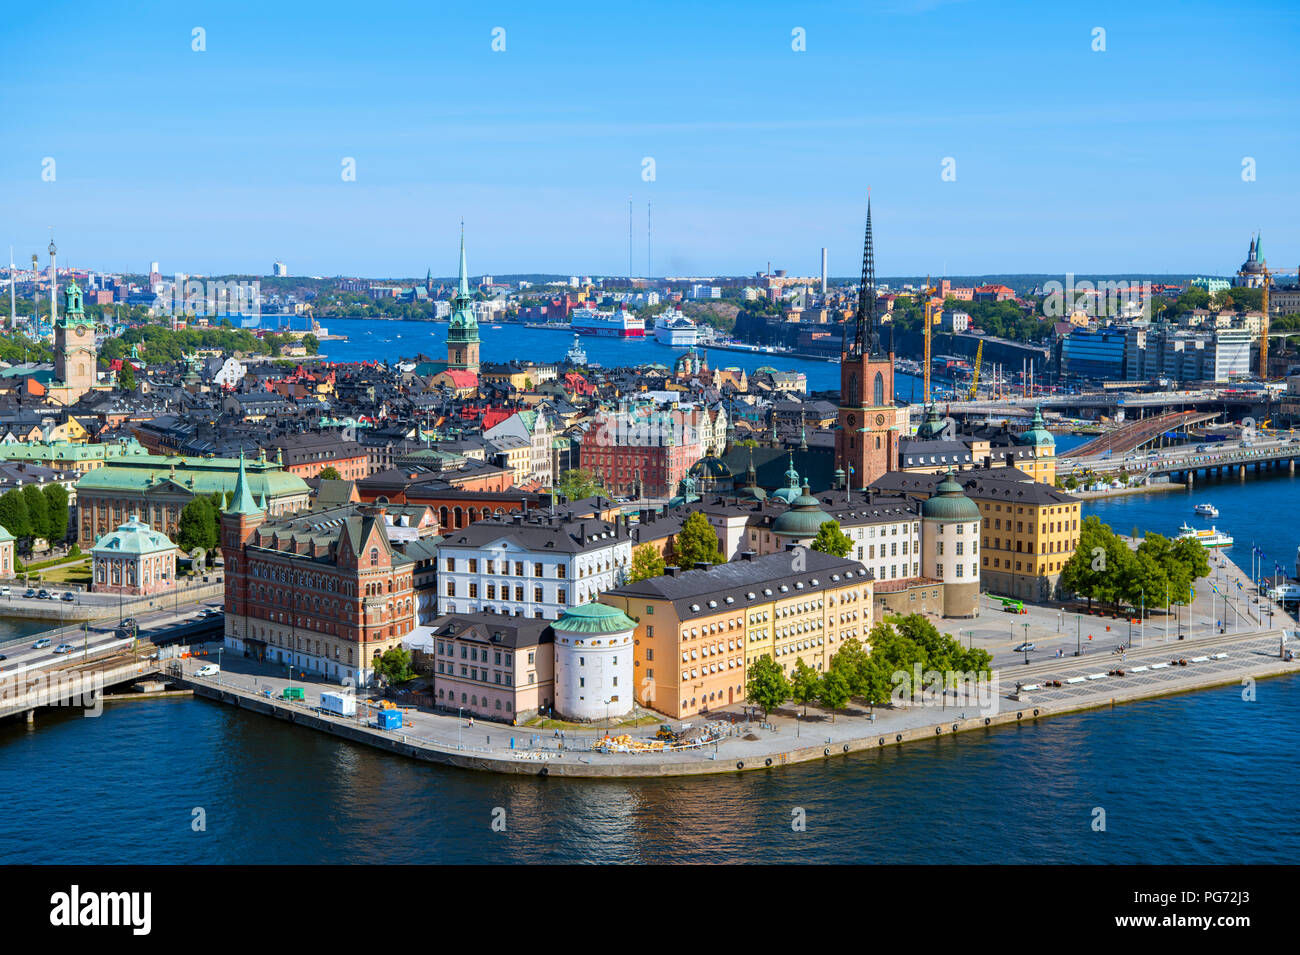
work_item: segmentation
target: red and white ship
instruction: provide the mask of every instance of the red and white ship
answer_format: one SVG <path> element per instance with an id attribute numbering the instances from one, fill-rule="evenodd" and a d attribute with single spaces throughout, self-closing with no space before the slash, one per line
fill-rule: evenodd
<path id="1" fill-rule="evenodd" d="M 570 323 L 571 330 L 581 335 L 628 338 L 645 338 L 645 324 L 643 320 L 624 310 L 614 311 L 600 311 L 588 308 L 572 310 Z"/>

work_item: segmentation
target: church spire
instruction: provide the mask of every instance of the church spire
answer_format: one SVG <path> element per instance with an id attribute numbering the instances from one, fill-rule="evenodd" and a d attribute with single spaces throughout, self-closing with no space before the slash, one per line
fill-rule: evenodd
<path id="1" fill-rule="evenodd" d="M 862 272 L 860 283 L 853 344 L 850 350 L 851 357 L 859 357 L 865 354 L 874 355 L 879 354 L 879 340 L 876 325 L 876 288 L 870 195 L 868 195 L 868 203 L 865 232 Z"/>
<path id="2" fill-rule="evenodd" d="M 467 264 L 464 234 L 464 224 L 462 218 L 461 225 L 460 260 L 459 271 L 458 296 L 469 298 L 467 270 Z"/>

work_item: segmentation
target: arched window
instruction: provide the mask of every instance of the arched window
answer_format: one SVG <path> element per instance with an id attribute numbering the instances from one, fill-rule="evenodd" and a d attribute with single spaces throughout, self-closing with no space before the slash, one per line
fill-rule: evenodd
<path id="1" fill-rule="evenodd" d="M 850 383 L 847 396 L 846 397 L 849 403 L 856 403 L 858 400 L 859 389 L 858 384 L 858 377 L 856 371 L 850 375 Z"/>
<path id="2" fill-rule="evenodd" d="M 879 407 L 885 405 L 885 400 L 883 376 L 881 372 L 877 372 L 875 376 L 873 388 L 873 405 Z"/>
<path id="3" fill-rule="evenodd" d="M 379 565 L 379 552 L 377 548 L 372 548 L 370 554 L 370 563 L 373 568 Z"/>

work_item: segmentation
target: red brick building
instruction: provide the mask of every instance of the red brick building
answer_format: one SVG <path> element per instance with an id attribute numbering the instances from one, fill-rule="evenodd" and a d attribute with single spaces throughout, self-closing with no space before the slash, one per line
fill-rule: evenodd
<path id="1" fill-rule="evenodd" d="M 414 562 L 390 544 L 383 505 L 347 505 L 269 521 L 250 493 L 241 462 L 240 474 L 231 508 L 222 517 L 222 549 L 225 562 L 225 642 L 226 650 L 292 666 L 295 670 L 322 675 L 345 684 L 366 685 L 373 681 L 375 659 L 400 643 L 415 628 Z"/>

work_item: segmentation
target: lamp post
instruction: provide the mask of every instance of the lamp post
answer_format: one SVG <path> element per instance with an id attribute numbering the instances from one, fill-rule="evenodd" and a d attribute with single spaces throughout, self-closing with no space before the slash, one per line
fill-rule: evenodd
<path id="1" fill-rule="evenodd" d="M 458 721 L 457 725 L 458 731 L 457 749 L 459 750 L 462 748 L 461 743 L 461 733 L 463 714 L 464 707 L 458 707 Z"/>
<path id="2" fill-rule="evenodd" d="M 1076 614 L 1076 619 L 1077 629 L 1076 636 L 1076 656 L 1081 655 L 1081 615 Z"/>
<path id="3" fill-rule="evenodd" d="M 1028 653 L 1029 649 L 1028 636 L 1029 623 L 1022 624 L 1025 632 L 1024 635 L 1024 641 L 1023 643 L 1025 655 L 1025 664 L 1029 665 Z"/>

